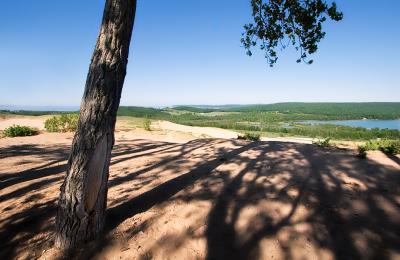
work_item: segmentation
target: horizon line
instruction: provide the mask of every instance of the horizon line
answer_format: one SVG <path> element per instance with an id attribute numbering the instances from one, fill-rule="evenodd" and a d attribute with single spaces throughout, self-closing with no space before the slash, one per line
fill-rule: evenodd
<path id="1" fill-rule="evenodd" d="M 165 108 L 184 107 L 216 107 L 239 106 L 252 106 L 265 105 L 286 104 L 290 103 L 293 104 L 300 103 L 309 104 L 361 104 L 384 103 L 388 104 L 392 103 L 400 103 L 400 101 L 343 101 L 313 101 L 309 102 L 299 101 L 288 101 L 284 102 L 264 103 L 237 103 L 215 104 L 185 104 L 163 105 L 129 105 L 123 104 L 118 107 L 133 107 L 154 108 L 161 109 Z M 79 110 L 80 105 L 7 105 L 9 104 L 3 105 L 0 104 L 0 110 L 19 111 L 24 111 L 22 110 L 31 111 L 72 111 Z"/>

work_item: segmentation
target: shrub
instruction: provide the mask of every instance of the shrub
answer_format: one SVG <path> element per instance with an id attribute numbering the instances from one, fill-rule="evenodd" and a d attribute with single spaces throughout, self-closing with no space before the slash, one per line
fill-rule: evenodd
<path id="1" fill-rule="evenodd" d="M 392 141 L 383 146 L 380 146 L 380 150 L 385 153 L 395 155 L 400 153 L 400 141 Z"/>
<path id="2" fill-rule="evenodd" d="M 367 156 L 367 147 L 364 145 L 359 145 L 358 148 L 358 154 L 357 156 L 362 159 L 365 159 Z"/>
<path id="3" fill-rule="evenodd" d="M 239 139 L 243 140 L 258 141 L 260 140 L 260 134 L 256 133 L 246 133 L 243 135 L 239 135 L 238 138 Z"/>
<path id="4" fill-rule="evenodd" d="M 366 150 L 378 150 L 379 148 L 379 141 L 368 141 L 365 145 Z"/>
<path id="5" fill-rule="evenodd" d="M 331 142 L 331 138 L 327 137 L 329 138 L 321 139 L 319 139 L 315 141 L 313 141 L 313 145 L 314 144 L 320 147 L 330 147 L 331 145 L 330 140 Z"/>
<path id="6" fill-rule="evenodd" d="M 59 121 L 54 115 L 54 117 L 47 119 L 44 124 L 45 129 L 49 132 L 58 132 L 59 130 Z"/>
<path id="7" fill-rule="evenodd" d="M 54 116 L 50 118 L 45 121 L 45 129 L 49 132 L 71 132 L 76 130 L 78 122 L 79 116 L 78 114 L 63 114 L 59 116 Z"/>
<path id="8" fill-rule="evenodd" d="M 4 130 L 3 135 L 7 137 L 28 136 L 30 136 L 38 134 L 38 132 L 37 130 L 27 126 L 14 125 L 9 127 Z"/>
<path id="9" fill-rule="evenodd" d="M 151 121 L 147 118 L 145 118 L 143 122 L 143 128 L 147 131 L 151 131 Z"/>
<path id="10" fill-rule="evenodd" d="M 400 141 L 398 140 L 389 140 L 383 139 L 385 140 L 376 140 L 370 141 L 365 144 L 365 149 L 368 150 L 380 150 L 385 153 L 387 154 L 391 154 L 395 155 L 400 153 Z"/>

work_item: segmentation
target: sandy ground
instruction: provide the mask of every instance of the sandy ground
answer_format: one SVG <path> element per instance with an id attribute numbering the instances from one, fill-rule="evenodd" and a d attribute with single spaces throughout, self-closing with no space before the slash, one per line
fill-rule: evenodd
<path id="1" fill-rule="evenodd" d="M 181 125 L 166 121 L 159 121 L 154 123 L 154 127 L 157 129 L 161 129 L 169 131 L 176 131 L 181 132 L 190 133 L 196 136 L 197 137 L 207 137 L 218 138 L 229 139 L 234 138 L 235 140 L 238 136 L 238 133 L 236 132 L 224 129 L 208 127 L 197 127 Z"/>
<path id="2" fill-rule="evenodd" d="M 369 153 L 367 160 L 358 159 L 352 150 L 332 148 L 324 149 L 310 144 L 273 141 L 248 142 L 234 139 L 197 139 L 197 133 L 171 130 L 159 130 L 148 132 L 141 129 L 117 131 L 110 172 L 106 233 L 98 240 L 83 247 L 75 256 L 79 259 L 400 259 L 400 157 L 388 157 L 380 152 Z M 60 185 L 65 173 L 67 159 L 73 134 L 51 134 L 45 133 L 38 136 L 0 139 L 0 259 L 51 259 L 56 203 Z"/>
<path id="3" fill-rule="evenodd" d="M 14 125 L 20 125 L 27 126 L 38 129 L 39 130 L 44 130 L 44 121 L 49 118 L 52 117 L 47 115 L 45 116 L 6 116 L 6 117 L 2 119 L 0 117 L 0 130 L 3 130 L 10 126 Z"/>
<path id="4" fill-rule="evenodd" d="M 173 141 L 181 141 L 182 136 L 184 141 L 188 135 L 195 138 L 211 138 L 234 139 L 238 137 L 239 133 L 234 131 L 224 129 L 209 127 L 198 127 L 181 125 L 166 121 L 156 121 L 152 123 L 152 129 L 161 131 L 165 134 L 169 134 L 173 139 Z M 0 130 L 4 130 L 6 128 L 15 124 L 20 125 L 29 126 L 40 130 L 44 130 L 44 121 L 51 116 L 12 116 L 0 121 Z M 263 136 L 262 141 L 280 141 L 285 142 L 308 143 L 312 143 L 312 138 L 281 137 L 277 137 L 271 138 Z M 122 117 L 117 125 L 120 130 L 124 129 L 131 130 L 132 126 L 129 125 L 129 121 Z"/>

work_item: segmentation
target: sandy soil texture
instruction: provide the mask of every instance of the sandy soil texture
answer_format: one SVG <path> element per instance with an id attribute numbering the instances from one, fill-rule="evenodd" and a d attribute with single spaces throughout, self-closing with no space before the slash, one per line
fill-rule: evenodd
<path id="1" fill-rule="evenodd" d="M 373 152 L 366 161 L 356 158 L 353 151 L 333 148 L 323 149 L 309 144 L 268 141 L 250 143 L 245 141 L 217 139 L 196 139 L 192 136 L 178 133 L 134 131 L 118 131 L 110 171 L 107 224 L 104 235 L 98 240 L 83 247 L 75 256 L 80 259 L 400 259 L 400 159 Z M 72 138 L 72 134 L 42 134 L 38 136 L 0 139 L 0 259 L 51 259 L 56 203 L 60 185 L 65 173 L 67 158 Z"/>
<path id="2" fill-rule="evenodd" d="M 187 141 L 188 139 L 201 138 L 211 138 L 234 139 L 238 137 L 239 133 L 231 130 L 209 127 L 199 127 L 182 125 L 166 121 L 154 121 L 150 127 L 157 133 L 162 135 L 161 139 L 165 140 L 166 134 L 172 142 L 178 142 Z M 32 127 L 40 130 L 44 130 L 44 121 L 52 116 L 14 116 L 12 115 L 0 120 L 0 131 L 12 125 L 22 125 Z M 146 131 L 140 131 L 140 126 L 138 127 L 139 122 L 134 122 L 128 117 L 118 117 L 116 129 L 132 133 L 131 129 L 135 129 L 134 133 L 136 138 L 146 137 L 149 133 Z M 261 141 L 279 141 L 284 142 L 307 143 L 311 144 L 313 139 L 312 138 L 294 137 L 262 137 Z M 151 140 L 157 139 L 155 132 L 153 132 Z M 350 144 L 346 144 L 346 146 L 355 146 Z M 140 120 L 139 118 L 134 120 Z"/>
<path id="3" fill-rule="evenodd" d="M 153 124 L 156 129 L 161 129 L 163 130 L 190 133 L 198 137 L 206 137 L 219 138 L 228 139 L 232 138 L 236 139 L 238 137 L 238 133 L 233 131 L 224 129 L 208 127 L 197 127 L 181 125 L 166 121 L 159 121 Z"/>
<path id="4" fill-rule="evenodd" d="M 28 126 L 34 128 L 41 130 L 44 130 L 44 121 L 49 118 L 52 117 L 47 115 L 45 116 L 8 116 L 3 119 L 0 119 L 0 130 L 3 130 L 15 124 L 16 125 Z"/>

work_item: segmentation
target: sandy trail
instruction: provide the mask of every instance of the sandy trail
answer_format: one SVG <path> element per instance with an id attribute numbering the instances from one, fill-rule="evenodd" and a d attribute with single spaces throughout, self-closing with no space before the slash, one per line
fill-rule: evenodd
<path id="1" fill-rule="evenodd" d="M 351 150 L 323 149 L 308 144 L 267 141 L 251 143 L 239 140 L 209 139 L 193 140 L 193 136 L 176 134 L 179 142 L 170 142 L 175 137 L 163 132 L 147 133 L 135 131 L 118 131 L 110 171 L 107 226 L 105 234 L 98 242 L 87 245 L 76 256 L 81 259 L 368 259 L 376 257 L 383 259 L 398 259 L 400 240 L 400 157 L 388 157 L 381 153 L 372 153 L 369 160 L 359 160 Z M 42 134 L 34 137 L 0 139 L 0 259 L 48 259 L 52 254 L 52 236 L 57 196 L 64 175 L 72 134 Z M 131 138 L 139 133 L 140 139 Z"/>
<path id="2" fill-rule="evenodd" d="M 226 139 L 235 139 L 238 137 L 238 133 L 233 131 L 219 128 L 207 127 L 199 127 L 189 126 L 177 124 L 167 121 L 158 121 L 153 124 L 155 128 L 169 131 L 173 131 L 190 133 L 198 137 L 206 137 Z"/>

